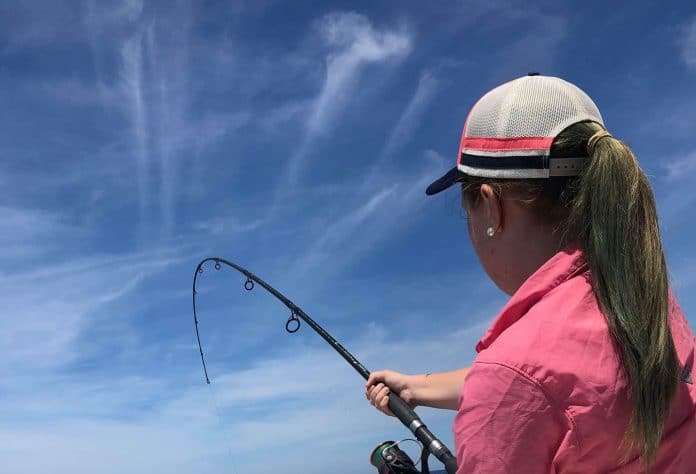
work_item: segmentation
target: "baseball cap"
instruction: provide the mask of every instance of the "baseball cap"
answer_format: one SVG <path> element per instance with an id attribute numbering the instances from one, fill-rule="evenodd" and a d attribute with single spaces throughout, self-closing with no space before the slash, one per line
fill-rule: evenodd
<path id="1" fill-rule="evenodd" d="M 569 126 L 582 121 L 593 121 L 605 126 L 597 106 L 587 94 L 575 85 L 557 77 L 543 76 L 537 73 L 530 73 L 501 85 L 488 92 L 477 101 L 466 118 L 459 147 L 456 166 L 428 187 L 425 194 L 432 195 L 446 189 L 467 176 L 518 179 L 541 178 L 578 175 L 586 162 L 587 156 L 550 158 L 550 151 L 555 137 Z"/>

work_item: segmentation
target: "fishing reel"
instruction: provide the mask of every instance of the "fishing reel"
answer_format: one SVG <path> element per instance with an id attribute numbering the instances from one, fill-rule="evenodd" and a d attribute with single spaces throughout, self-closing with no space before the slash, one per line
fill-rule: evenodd
<path id="1" fill-rule="evenodd" d="M 397 442 L 393 441 L 386 441 L 379 444 L 372 452 L 370 456 L 370 463 L 377 468 L 379 474 L 399 474 L 428 473 L 427 463 L 424 465 L 425 471 L 419 471 L 410 457 L 402 450 L 397 446 L 401 441 Z"/>

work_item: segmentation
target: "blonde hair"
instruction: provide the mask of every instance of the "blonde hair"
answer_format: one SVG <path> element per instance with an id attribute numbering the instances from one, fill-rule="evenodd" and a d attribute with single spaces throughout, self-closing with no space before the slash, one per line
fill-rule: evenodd
<path id="1" fill-rule="evenodd" d="M 590 270 L 593 289 L 606 320 L 628 381 L 632 404 L 632 415 L 620 447 L 622 454 L 619 462 L 624 465 L 633 451 L 640 447 L 644 467 L 646 471 L 654 461 L 678 386 L 679 374 L 678 360 L 669 325 L 669 294 L 667 269 L 659 230 L 657 213 L 652 190 L 648 180 L 628 145 L 610 136 L 598 134 L 588 148 L 588 139 L 604 128 L 593 122 L 581 122 L 568 128 L 557 137 L 552 148 L 551 156 L 562 157 L 586 156 L 590 147 L 591 154 L 587 166 L 579 177 L 536 180 L 501 180 L 475 178 L 463 183 L 463 195 L 470 205 L 477 205 L 478 188 L 484 183 L 490 184 L 501 194 L 505 188 L 514 188 L 528 194 L 530 202 L 540 216 L 554 216 L 566 242 L 579 241 Z"/>

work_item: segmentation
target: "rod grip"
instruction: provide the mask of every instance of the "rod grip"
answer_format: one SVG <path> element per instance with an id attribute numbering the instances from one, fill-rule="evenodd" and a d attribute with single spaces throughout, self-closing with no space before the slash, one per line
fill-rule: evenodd
<path id="1" fill-rule="evenodd" d="M 390 392 L 388 405 L 393 414 L 398 418 L 407 426 L 409 426 L 413 420 L 421 421 L 417 414 L 406 404 L 406 402 L 393 392 Z"/>

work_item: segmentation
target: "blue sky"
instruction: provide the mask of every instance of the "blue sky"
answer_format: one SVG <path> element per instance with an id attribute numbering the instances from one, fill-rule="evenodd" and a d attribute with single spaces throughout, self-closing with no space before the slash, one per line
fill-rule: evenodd
<path id="1" fill-rule="evenodd" d="M 190 291 L 192 272 L 199 259 L 212 254 L 237 261 L 279 288 L 332 333 L 370 369 L 387 367 L 409 372 L 449 370 L 470 364 L 475 355 L 474 346 L 506 299 L 486 278 L 469 246 L 456 191 L 426 199 L 424 187 L 453 164 L 463 119 L 476 98 L 495 85 L 531 71 L 561 76 L 579 85 L 595 99 L 611 132 L 631 144 L 655 188 L 674 289 L 691 323 L 696 322 L 696 257 L 692 246 L 696 169 L 696 8 L 688 2 L 638 2 L 609 8 L 601 2 L 539 2 L 533 5 L 504 1 L 378 2 L 184 1 L 98 0 L 45 2 L 30 0 L 0 5 L 0 185 L 0 284 L 4 290 L 0 331 L 0 471 L 7 473 L 223 473 L 370 472 L 367 455 L 382 440 L 406 437 L 408 432 L 392 419 L 379 415 L 364 400 L 362 379 L 307 327 L 291 337 L 282 329 L 289 311 L 262 291 L 243 292 L 243 277 L 230 271 L 204 273 L 200 281 L 200 320 L 213 386 L 205 386 L 191 320 Z M 451 412 L 420 410 L 433 431 L 452 447 Z"/>

